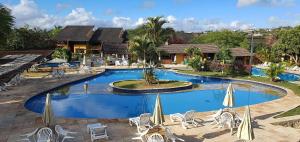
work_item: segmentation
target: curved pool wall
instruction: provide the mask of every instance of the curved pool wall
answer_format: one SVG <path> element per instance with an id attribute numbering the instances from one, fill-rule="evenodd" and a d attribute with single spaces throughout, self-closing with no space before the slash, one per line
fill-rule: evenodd
<path id="1" fill-rule="evenodd" d="M 300 80 L 300 75 L 291 73 L 283 73 L 278 76 L 281 80 L 288 81 L 296 81 Z M 264 69 L 259 68 L 255 67 L 253 67 L 251 71 L 252 76 L 254 76 L 267 77 L 266 73 L 265 73 Z"/>
<path id="2" fill-rule="evenodd" d="M 124 69 L 122 70 L 108 70 L 92 78 L 85 80 L 78 81 L 51 91 L 50 93 L 53 93 L 52 100 L 52 106 L 56 117 L 79 118 L 104 118 L 108 119 L 117 118 L 126 118 L 133 117 L 145 112 L 153 112 L 156 94 L 139 94 L 129 95 L 117 93 L 113 93 L 109 83 L 119 80 L 132 79 L 142 79 L 142 70 L 138 69 Z M 194 76 L 178 74 L 174 72 L 162 70 L 157 70 L 156 75 L 161 79 L 188 81 L 201 86 L 212 86 L 216 84 L 224 87 L 221 89 L 215 88 L 204 90 L 195 90 L 184 92 L 162 93 L 160 95 L 164 114 L 168 114 L 180 112 L 181 113 L 192 109 L 201 112 L 215 110 L 223 108 L 222 103 L 226 90 L 227 84 L 233 80 L 198 76 Z M 236 106 L 235 107 L 261 103 L 268 101 L 274 100 L 279 98 L 279 96 L 273 95 L 260 90 L 251 89 L 243 89 L 235 88 L 236 92 L 234 93 Z M 25 107 L 30 110 L 37 113 L 42 113 L 44 106 L 46 96 L 45 95 L 47 92 L 31 97 L 25 104 Z M 269 89 L 282 91 L 281 89 L 270 86 L 258 85 L 254 85 L 263 88 L 267 87 Z M 84 89 L 84 84 L 88 84 L 87 93 Z"/>

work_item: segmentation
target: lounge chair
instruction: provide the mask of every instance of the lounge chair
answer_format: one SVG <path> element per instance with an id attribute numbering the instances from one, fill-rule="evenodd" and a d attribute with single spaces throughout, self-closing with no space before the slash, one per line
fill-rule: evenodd
<path id="1" fill-rule="evenodd" d="M 178 120 L 180 121 L 183 128 L 186 129 L 188 128 L 186 127 L 190 124 L 194 125 L 196 128 L 199 124 L 199 123 L 195 121 L 195 116 L 194 118 L 195 112 L 194 110 L 189 110 L 191 111 L 188 111 L 184 114 L 179 113 L 171 114 L 170 115 L 171 122 L 176 122 L 174 121 Z"/>
<path id="2" fill-rule="evenodd" d="M 109 136 L 107 134 L 107 126 L 103 126 L 99 127 L 90 129 L 90 133 L 91 139 L 92 142 L 95 140 L 104 139 L 104 138 L 108 140 Z"/>
<path id="3" fill-rule="evenodd" d="M 165 128 L 165 135 L 167 139 L 167 141 L 170 140 L 173 142 L 176 142 L 176 140 L 181 141 L 185 141 L 183 139 L 179 138 L 172 133 L 170 129 L 171 128 Z"/>
<path id="4" fill-rule="evenodd" d="M 151 124 L 150 116 L 151 118 L 151 114 L 149 113 L 144 113 L 139 116 L 140 117 L 129 118 L 129 123 L 131 127 L 134 123 L 137 127 L 143 126 L 150 127 L 151 127 L 150 122 Z"/>
<path id="5" fill-rule="evenodd" d="M 146 140 L 146 138 L 145 137 L 149 130 L 150 129 L 147 129 L 143 131 L 139 133 L 138 132 L 139 136 L 137 137 L 131 138 L 134 140 L 141 140 L 143 142 L 147 141 Z"/>
<path id="6" fill-rule="evenodd" d="M 221 115 L 223 111 L 223 109 L 219 109 L 218 111 L 211 115 L 207 116 L 208 117 L 209 117 L 207 121 L 212 121 L 211 125 L 212 124 L 217 123 L 220 118 Z"/>
<path id="7" fill-rule="evenodd" d="M 39 128 L 36 129 L 32 132 L 21 135 L 19 136 L 23 138 L 17 141 L 25 141 L 29 142 L 34 141 L 35 142 L 36 140 L 36 133 L 38 132 Z"/>
<path id="8" fill-rule="evenodd" d="M 115 66 L 121 66 L 121 64 L 117 59 L 115 62 Z"/>
<path id="9" fill-rule="evenodd" d="M 154 133 L 148 137 L 147 142 L 165 142 L 163 137 L 161 137 L 163 136 L 158 133 Z"/>
<path id="10" fill-rule="evenodd" d="M 56 125 L 55 128 L 55 130 L 57 134 L 57 141 L 60 141 L 58 140 L 63 139 L 59 142 L 63 142 L 67 139 L 73 139 L 75 138 L 69 135 L 72 134 L 77 134 L 77 132 L 71 132 L 63 129 L 60 125 Z"/>
<path id="11" fill-rule="evenodd" d="M 51 141 L 52 137 L 53 134 L 51 129 L 46 127 L 45 128 L 41 128 L 38 132 L 37 137 L 37 142 L 47 142 Z"/>
<path id="12" fill-rule="evenodd" d="M 7 90 L 5 85 L 0 85 L 0 92 L 4 91 L 8 91 Z"/>
<path id="13" fill-rule="evenodd" d="M 123 60 L 122 63 L 123 66 L 128 66 L 129 65 L 127 60 Z"/>

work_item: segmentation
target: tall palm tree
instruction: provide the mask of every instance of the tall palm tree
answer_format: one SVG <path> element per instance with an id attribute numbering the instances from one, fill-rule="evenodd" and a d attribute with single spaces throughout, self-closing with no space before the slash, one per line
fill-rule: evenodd
<path id="1" fill-rule="evenodd" d="M 148 53 L 151 52 L 153 47 L 153 42 L 149 41 L 151 40 L 147 38 L 145 34 L 144 36 L 139 37 L 139 36 L 134 37 L 131 41 L 130 39 L 129 45 L 129 49 L 132 54 L 138 58 L 141 59 L 141 58 L 144 59 L 144 65 L 146 62 L 148 57 L 149 60 L 149 56 L 145 56 L 150 54 Z"/>
<path id="2" fill-rule="evenodd" d="M 160 16 L 157 17 L 151 17 L 147 18 L 147 23 L 145 25 L 146 33 L 149 39 L 157 46 L 161 45 L 164 42 L 162 38 L 165 37 L 165 34 L 170 34 L 167 31 L 171 30 L 169 29 L 167 30 L 163 28 L 163 25 L 169 22 L 161 18 L 164 18 Z"/>
<path id="3" fill-rule="evenodd" d="M 11 13 L 10 9 L 6 8 L 5 6 L 0 3 L 0 41 L 1 47 L 6 41 L 6 39 L 8 35 L 11 31 L 14 24 L 14 18 L 11 14 Z"/>

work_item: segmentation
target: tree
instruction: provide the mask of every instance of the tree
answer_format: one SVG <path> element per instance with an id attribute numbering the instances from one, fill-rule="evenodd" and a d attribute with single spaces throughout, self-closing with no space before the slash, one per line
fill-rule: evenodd
<path id="1" fill-rule="evenodd" d="M 284 66 L 282 65 L 284 64 L 278 63 L 280 64 L 273 63 L 272 62 L 266 72 L 267 76 L 272 80 L 270 81 L 276 81 L 279 74 L 283 73 L 285 70 Z"/>
<path id="2" fill-rule="evenodd" d="M 0 3 L 0 49 L 2 49 L 6 48 L 6 44 L 8 36 L 10 33 L 14 24 L 14 19 L 15 19 L 11 14 L 11 13 L 10 9 L 7 8 Z"/>
<path id="3" fill-rule="evenodd" d="M 137 36 L 133 38 L 133 39 L 129 41 L 129 50 L 132 54 L 134 56 L 138 58 L 138 59 L 142 59 L 146 62 L 152 60 L 156 57 L 156 53 L 153 48 L 154 48 L 153 42 L 151 42 L 145 35 L 141 37 Z"/>
<path id="4" fill-rule="evenodd" d="M 52 39 L 54 39 L 62 29 L 62 26 L 54 26 L 54 28 L 49 31 L 49 34 Z"/>
<path id="5" fill-rule="evenodd" d="M 197 36 L 192 40 L 192 43 L 205 44 L 207 43 L 212 44 L 212 43 L 217 45 L 220 49 L 220 51 L 217 56 L 219 60 L 224 60 L 222 61 L 228 60 L 232 59 L 231 58 L 229 49 L 232 48 L 239 47 L 248 48 L 249 46 L 249 42 L 247 37 L 247 33 L 242 32 L 238 31 L 222 30 L 221 31 L 209 32 L 208 33 Z"/>
<path id="6" fill-rule="evenodd" d="M 297 27 L 289 29 L 284 29 L 277 32 L 277 37 L 278 39 L 273 46 L 275 48 L 275 52 L 276 56 L 286 56 L 290 57 L 290 60 L 297 64 L 299 63 L 300 45 L 300 26 Z"/>
<path id="7" fill-rule="evenodd" d="M 188 47 L 190 48 L 186 48 L 185 51 L 185 52 L 188 56 L 188 65 L 194 69 L 196 71 L 200 71 L 202 67 L 203 65 L 204 67 L 205 61 L 204 57 L 203 59 L 203 54 L 201 52 L 200 48 Z"/>
<path id="8" fill-rule="evenodd" d="M 52 53 L 52 58 L 55 58 L 64 59 L 68 61 L 72 60 L 71 59 L 71 53 L 68 49 L 64 48 L 56 48 L 53 54 Z"/>
<path id="9" fill-rule="evenodd" d="M 23 27 L 13 29 L 11 33 L 8 36 L 7 43 L 7 47 L 4 49 L 11 50 L 25 50 L 32 49 L 36 50 L 47 49 L 54 49 L 55 45 L 55 43 L 52 36 L 51 37 L 50 31 L 44 29 L 34 28 L 30 28 L 28 25 Z"/>
<path id="10" fill-rule="evenodd" d="M 165 43 L 170 36 L 175 31 L 171 28 L 163 28 L 163 25 L 169 22 L 165 20 L 164 21 L 163 17 L 159 16 L 157 17 L 151 17 L 147 18 L 147 22 L 144 26 L 146 33 L 147 37 L 153 42 L 156 47 L 160 46 L 161 45 Z"/>

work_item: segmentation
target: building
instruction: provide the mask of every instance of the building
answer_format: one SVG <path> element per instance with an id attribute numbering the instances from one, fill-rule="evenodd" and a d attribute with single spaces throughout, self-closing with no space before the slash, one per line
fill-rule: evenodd
<path id="1" fill-rule="evenodd" d="M 95 30 L 94 31 L 94 26 L 66 26 L 58 35 L 56 38 L 57 42 L 57 46 L 60 47 L 69 49 L 71 52 L 76 53 L 87 53 L 100 54 L 101 52 L 105 54 L 116 54 L 120 53 L 118 49 L 119 49 L 125 53 L 127 54 L 127 50 L 126 52 L 124 52 L 124 50 L 126 46 L 126 51 L 128 46 L 127 41 L 127 32 L 125 31 L 121 28 L 99 28 Z M 108 48 L 114 48 L 112 49 L 106 49 Z M 116 52 L 111 52 L 114 51 Z"/>
<path id="2" fill-rule="evenodd" d="M 182 64 L 187 57 L 186 52 L 185 54 L 185 49 L 190 48 L 199 48 L 205 59 L 206 58 L 207 60 L 211 60 L 215 59 L 215 55 L 219 52 L 219 48 L 216 45 L 212 44 L 172 44 L 168 45 L 164 45 L 158 48 L 162 52 L 161 54 L 161 60 L 163 64 L 169 64 L 174 63 L 174 61 L 178 64 Z M 249 51 L 247 49 L 237 47 L 239 48 L 230 48 L 230 52 L 232 57 L 236 60 L 240 61 L 245 64 L 249 64 L 250 56 L 251 55 Z M 254 59 L 255 63 L 257 59 L 255 57 Z"/>
<path id="3" fill-rule="evenodd" d="M 188 48 L 199 48 L 204 57 L 209 60 L 213 60 L 215 56 L 215 54 L 219 52 L 219 48 L 216 45 L 212 44 L 172 44 L 168 45 L 164 45 L 158 48 L 161 52 L 165 52 L 167 54 L 162 54 L 161 56 L 161 60 L 163 64 L 172 64 L 175 60 L 177 64 L 182 64 L 187 55 L 186 56 L 185 50 Z M 176 61 L 175 59 L 176 57 Z"/>

